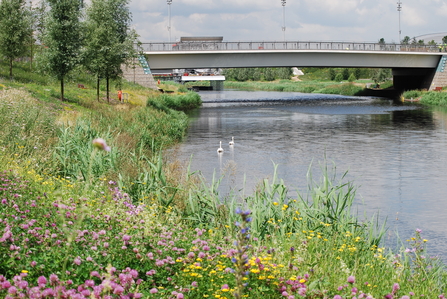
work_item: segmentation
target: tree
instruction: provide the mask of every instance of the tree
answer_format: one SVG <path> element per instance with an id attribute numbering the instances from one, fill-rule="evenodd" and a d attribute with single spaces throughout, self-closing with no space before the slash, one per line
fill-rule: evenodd
<path id="1" fill-rule="evenodd" d="M 428 45 L 431 46 L 436 46 L 437 44 L 434 40 L 430 40 L 432 41 L 428 42 Z"/>
<path id="2" fill-rule="evenodd" d="M 348 79 L 348 82 L 354 82 L 356 79 L 354 74 L 352 73 L 351 73 Z"/>
<path id="3" fill-rule="evenodd" d="M 78 0 L 48 0 L 50 8 L 48 19 L 45 25 L 43 39 L 46 48 L 43 59 L 46 63 L 46 68 L 51 74 L 55 75 L 60 82 L 61 94 L 61 100 L 64 101 L 64 80 L 69 73 L 79 64 L 80 51 L 82 44 L 82 26 L 80 21 L 81 11 L 81 2 Z"/>
<path id="4" fill-rule="evenodd" d="M 334 81 L 338 82 L 342 82 L 343 80 L 343 75 L 341 73 L 337 73 L 335 77 Z"/>
<path id="5" fill-rule="evenodd" d="M 0 52 L 9 62 L 9 74 L 11 78 L 13 75 L 12 68 L 14 59 L 18 58 L 24 55 L 32 36 L 31 21 L 31 10 L 26 5 L 26 0 L 2 0 L 0 4 Z"/>
<path id="6" fill-rule="evenodd" d="M 376 69 L 373 74 L 372 79 L 377 84 L 385 81 L 392 76 L 391 71 L 391 69 L 386 69 L 380 68 L 382 69 Z"/>
<path id="7" fill-rule="evenodd" d="M 353 72 L 354 75 L 356 79 L 360 79 L 361 75 L 361 69 L 359 68 L 355 68 Z"/>
<path id="8" fill-rule="evenodd" d="M 344 68 L 342 71 L 343 80 L 347 80 L 349 77 L 349 70 L 348 68 Z"/>
<path id="9" fill-rule="evenodd" d="M 84 64 L 86 68 L 97 76 L 97 97 L 99 100 L 99 84 L 100 78 L 106 78 L 106 98 L 109 99 L 109 81 L 120 77 L 122 73 L 121 69 L 121 65 L 127 62 L 136 54 L 132 46 L 137 37 L 136 34 L 130 34 L 131 14 L 128 7 L 128 0 L 93 0 L 87 12 L 87 37 L 86 48 L 84 54 Z"/>
<path id="10" fill-rule="evenodd" d="M 239 81 L 247 81 L 249 79 L 248 74 L 249 76 L 249 72 L 247 68 L 239 68 L 236 76 L 236 80 Z"/>
<path id="11" fill-rule="evenodd" d="M 442 38 L 442 42 L 444 45 L 447 44 L 447 36 L 445 36 Z"/>
<path id="12" fill-rule="evenodd" d="M 266 68 L 264 72 L 264 80 L 268 81 L 272 81 L 275 80 L 275 73 L 273 69 L 271 68 Z"/>
<path id="13" fill-rule="evenodd" d="M 255 68 L 253 74 L 253 81 L 260 81 L 262 77 L 262 74 L 260 69 L 259 68 Z"/>
<path id="14" fill-rule="evenodd" d="M 330 68 L 329 71 L 329 77 L 332 82 L 334 80 L 336 76 L 336 72 L 334 68 Z"/>
<path id="15" fill-rule="evenodd" d="M 403 40 L 402 39 L 401 44 L 406 45 L 408 45 L 410 41 L 410 37 L 409 36 L 405 36 Z"/>
<path id="16" fill-rule="evenodd" d="M 293 74 L 293 72 L 291 68 L 278 68 L 276 72 L 277 76 L 277 78 L 282 79 L 290 79 Z"/>

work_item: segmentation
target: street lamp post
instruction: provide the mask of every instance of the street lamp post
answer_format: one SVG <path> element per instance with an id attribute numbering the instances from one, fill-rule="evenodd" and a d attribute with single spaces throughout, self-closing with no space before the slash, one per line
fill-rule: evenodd
<path id="1" fill-rule="evenodd" d="M 286 28 L 285 21 L 285 10 L 286 0 L 281 0 L 281 2 L 283 9 L 283 24 L 282 29 L 284 36 L 284 41 L 286 40 L 285 35 Z"/>
<path id="2" fill-rule="evenodd" d="M 169 43 L 171 43 L 171 8 L 172 0 L 167 0 L 168 10 L 168 27 L 167 27 L 169 34 Z"/>
<path id="3" fill-rule="evenodd" d="M 400 1 L 398 2 L 397 3 L 397 8 L 399 16 L 399 45 L 401 42 L 401 27 L 400 22 L 401 24 L 400 17 L 400 13 L 402 8 L 401 4 L 402 6 L 402 2 Z"/>

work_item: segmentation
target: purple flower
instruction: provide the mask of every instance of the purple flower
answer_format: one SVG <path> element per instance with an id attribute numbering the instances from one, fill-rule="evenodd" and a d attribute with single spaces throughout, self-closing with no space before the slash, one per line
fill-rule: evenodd
<path id="1" fill-rule="evenodd" d="M 14 295 L 17 293 L 17 288 L 13 286 L 12 286 L 8 289 L 8 293 Z"/>
<path id="2" fill-rule="evenodd" d="M 158 289 L 156 288 L 152 288 L 150 291 L 151 294 L 154 294 L 158 292 Z"/>
<path id="3" fill-rule="evenodd" d="M 123 241 L 125 241 L 126 242 L 130 240 L 131 238 L 131 236 L 127 235 L 123 235 L 123 239 L 122 237 Z"/>
<path id="4" fill-rule="evenodd" d="M 118 285 L 118 287 L 117 285 L 113 292 L 114 294 L 118 294 L 119 295 L 123 293 L 124 292 L 124 288 L 123 287 Z"/>
<path id="5" fill-rule="evenodd" d="M 405 295 L 400 298 L 402 299 L 410 299 L 410 297 Z"/>
<path id="6" fill-rule="evenodd" d="M 195 287 L 199 286 L 198 285 L 197 281 L 193 281 L 191 284 L 191 286 Z"/>
<path id="7" fill-rule="evenodd" d="M 335 299 L 343 299 L 340 295 L 336 295 L 332 298 Z"/>
<path id="8" fill-rule="evenodd" d="M 397 283 L 396 283 L 393 285 L 392 294 L 395 294 L 400 288 L 399 284 Z"/>
<path id="9" fill-rule="evenodd" d="M 108 152 L 110 151 L 110 147 L 109 147 L 104 139 L 100 138 L 97 138 L 92 141 L 92 142 L 94 146 L 95 147 L 101 150 L 107 151 Z"/>
<path id="10" fill-rule="evenodd" d="M 177 295 L 177 299 L 184 299 L 184 295 L 182 293 L 178 293 Z"/>
<path id="11" fill-rule="evenodd" d="M 9 289 L 7 288 L 11 287 L 11 283 L 8 281 L 4 281 L 2 284 L 2 288 L 5 289 Z"/>
<path id="12" fill-rule="evenodd" d="M 81 260 L 79 256 L 75 258 L 73 262 L 75 264 L 79 266 L 81 264 Z"/>
<path id="13" fill-rule="evenodd" d="M 355 283 L 355 277 L 354 276 L 350 276 L 347 278 L 347 282 L 352 284 Z"/>
<path id="14" fill-rule="evenodd" d="M 38 279 L 38 284 L 41 285 L 46 285 L 47 281 L 47 280 L 44 276 L 40 276 Z"/>

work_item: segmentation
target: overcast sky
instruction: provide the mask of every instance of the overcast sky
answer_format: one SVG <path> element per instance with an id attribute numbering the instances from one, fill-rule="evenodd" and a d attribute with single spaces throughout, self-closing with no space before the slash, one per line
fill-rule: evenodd
<path id="1" fill-rule="evenodd" d="M 397 0 L 287 0 L 285 7 L 285 39 L 293 41 L 354 41 L 377 42 L 381 37 L 387 42 L 399 42 L 399 13 L 397 9 Z M 171 42 L 185 36 L 223 36 L 224 41 L 284 41 L 283 22 L 283 8 L 280 0 L 172 0 L 171 9 Z M 401 38 L 408 35 L 412 38 L 427 34 L 447 32 L 447 0 L 400 0 L 402 8 L 400 14 Z M 140 36 L 140 41 L 145 42 L 169 41 L 168 19 L 168 6 L 166 0 L 131 0 L 130 7 L 133 17 L 133 25 Z"/>

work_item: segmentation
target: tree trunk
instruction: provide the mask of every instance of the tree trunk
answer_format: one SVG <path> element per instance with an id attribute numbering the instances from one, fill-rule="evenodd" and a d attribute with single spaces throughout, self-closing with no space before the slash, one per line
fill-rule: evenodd
<path id="1" fill-rule="evenodd" d="M 97 88 L 96 86 L 97 92 L 97 101 L 99 102 L 100 86 L 100 78 L 101 77 L 97 76 Z"/>
<path id="2" fill-rule="evenodd" d="M 30 70 L 31 72 L 33 68 L 32 64 L 33 66 L 33 43 L 31 43 L 30 59 Z"/>
<path id="3" fill-rule="evenodd" d="M 64 77 L 62 77 L 60 81 L 61 85 L 61 101 L 64 101 Z"/>
<path id="4" fill-rule="evenodd" d="M 13 76 L 12 68 L 13 64 L 13 58 L 10 58 L 9 61 L 9 73 L 11 80 Z"/>
<path id="5" fill-rule="evenodd" d="M 106 77 L 106 94 L 108 102 L 109 102 L 109 79 L 110 78 Z"/>

